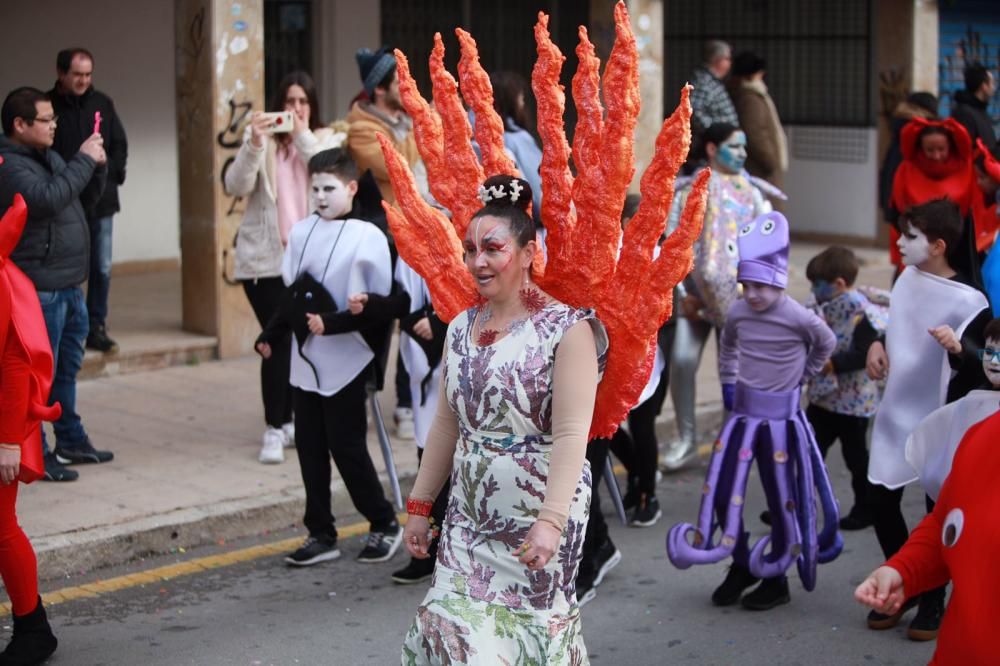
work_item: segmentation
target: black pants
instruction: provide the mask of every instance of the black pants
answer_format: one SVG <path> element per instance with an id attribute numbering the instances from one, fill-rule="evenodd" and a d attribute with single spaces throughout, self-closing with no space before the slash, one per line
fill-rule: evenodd
<path id="1" fill-rule="evenodd" d="M 904 488 L 889 489 L 879 484 L 869 484 L 869 503 L 872 513 L 875 532 L 884 556 L 888 560 L 900 550 L 908 539 L 909 534 L 905 519 L 902 514 L 901 505 Z M 921 597 L 921 604 L 928 601 L 943 603 L 946 585 L 923 593 Z M 925 495 L 925 505 L 928 513 L 932 512 L 935 502 Z"/>
<path id="2" fill-rule="evenodd" d="M 584 538 L 583 549 L 578 575 L 591 578 L 594 574 L 594 557 L 598 548 L 609 538 L 608 527 L 601 510 L 599 491 L 604 474 L 611 440 L 605 439 L 596 439 L 589 442 L 587 446 L 586 459 L 590 462 L 592 475 L 592 490 L 589 516 Z"/>
<path id="3" fill-rule="evenodd" d="M 400 408 L 412 408 L 413 402 L 411 393 L 410 378 L 404 363 L 403 364 L 401 353 L 397 351 L 395 382 L 396 398 L 397 396 L 396 406 Z"/>
<path id="4" fill-rule="evenodd" d="M 444 485 L 434 501 L 430 516 L 433 520 L 435 528 L 441 529 L 446 515 L 450 491 L 450 482 L 446 481 Z M 429 547 L 429 553 L 432 558 L 436 555 L 438 544 L 440 539 L 440 535 L 432 540 Z M 418 448 L 418 467 L 421 462 L 424 452 L 424 448 Z"/>
<path id="5" fill-rule="evenodd" d="M 824 459 L 831 446 L 839 439 L 844 461 L 851 475 L 851 483 L 854 496 L 854 507 L 851 511 L 861 511 L 868 512 L 869 484 L 867 476 L 869 458 L 867 447 L 867 432 L 870 418 L 835 413 L 811 404 L 807 409 L 806 415 L 814 430 L 820 451 Z"/>
<path id="6" fill-rule="evenodd" d="M 385 531 L 394 524 L 395 516 L 392 505 L 387 500 L 367 448 L 366 386 L 367 370 L 363 372 L 334 396 L 326 397 L 316 393 L 295 389 L 295 436 L 299 463 L 306 494 L 306 507 L 304 523 L 311 536 L 337 537 L 331 510 L 331 455 L 355 507 L 370 522 L 372 531 Z"/>
<path id="7" fill-rule="evenodd" d="M 291 422 L 293 405 L 292 388 L 289 383 L 291 350 L 291 333 L 282 340 L 273 344 L 271 358 L 261 360 L 261 390 L 264 406 L 265 421 L 268 426 L 279 428 L 284 424 Z M 243 280 L 242 285 L 257 319 L 263 329 L 278 308 L 280 299 L 285 287 L 280 276 L 255 280 Z"/>
<path id="8" fill-rule="evenodd" d="M 629 412 L 628 421 L 633 449 L 632 466 L 626 465 L 631 477 L 634 475 L 637 491 L 650 497 L 655 496 L 656 474 L 658 462 L 658 443 L 655 427 L 655 421 L 667 391 L 667 381 L 661 380 L 653 394 L 645 401 Z"/>

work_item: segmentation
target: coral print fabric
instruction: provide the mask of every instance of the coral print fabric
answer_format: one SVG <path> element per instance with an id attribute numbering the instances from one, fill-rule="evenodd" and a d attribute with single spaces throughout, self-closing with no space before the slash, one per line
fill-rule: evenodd
<path id="1" fill-rule="evenodd" d="M 600 327 L 592 312 L 552 303 L 530 317 L 491 345 L 479 346 L 470 331 L 476 315 L 475 307 L 457 316 L 449 328 L 445 392 L 450 405 L 458 417 L 460 435 L 453 462 L 452 489 L 431 589 L 420 607 L 403 647 L 403 665 L 450 664 L 516 665 L 589 663 L 582 638 L 575 592 L 575 579 L 582 549 L 590 499 L 591 472 L 585 463 L 557 552 L 542 570 L 529 570 L 514 554 L 535 521 L 544 499 L 552 446 L 551 413 L 553 366 L 556 349 L 563 334 L 578 321 L 587 320 Z"/>

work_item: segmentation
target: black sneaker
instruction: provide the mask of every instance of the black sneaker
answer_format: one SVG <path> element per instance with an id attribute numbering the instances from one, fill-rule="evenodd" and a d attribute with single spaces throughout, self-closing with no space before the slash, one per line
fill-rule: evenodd
<path id="1" fill-rule="evenodd" d="M 432 577 L 435 564 L 435 559 L 431 557 L 423 559 L 411 558 L 410 562 L 403 568 L 391 574 L 391 578 L 395 583 L 403 585 L 414 584 L 419 583 Z"/>
<path id="2" fill-rule="evenodd" d="M 588 576 L 578 575 L 576 582 L 576 593 L 578 606 L 582 607 L 591 601 L 596 597 L 596 588 L 593 577 Z"/>
<path id="3" fill-rule="evenodd" d="M 61 464 L 54 453 L 49 453 L 44 455 L 44 464 L 45 472 L 42 480 L 55 482 L 70 481 L 74 481 L 78 479 L 79 473 L 73 470 L 67 468 Z"/>
<path id="4" fill-rule="evenodd" d="M 783 575 L 777 577 L 764 579 L 756 589 L 742 597 L 741 602 L 742 606 L 749 610 L 769 610 L 783 604 L 791 602 L 787 578 Z"/>
<path id="5" fill-rule="evenodd" d="M 639 502 L 629 522 L 629 526 L 634 527 L 647 527 L 655 525 L 662 515 L 658 500 L 655 496 L 648 496 L 643 493 L 640 497 Z"/>
<path id="6" fill-rule="evenodd" d="M 396 521 L 385 531 L 371 531 L 367 539 L 366 545 L 357 558 L 358 562 L 369 563 L 383 562 L 391 559 L 398 549 L 402 542 L 403 528 Z"/>
<path id="7" fill-rule="evenodd" d="M 944 599 L 936 595 L 931 598 L 921 597 L 917 612 L 910 624 L 907 631 L 907 635 L 910 640 L 919 642 L 936 640 L 945 609 Z"/>
<path id="8" fill-rule="evenodd" d="M 859 509 L 855 506 L 848 514 L 840 519 L 839 524 L 840 529 L 846 531 L 854 531 L 861 530 L 873 525 L 873 521 L 869 512 L 863 509 Z"/>
<path id="9" fill-rule="evenodd" d="M 593 588 L 599 586 L 608 572 L 620 563 L 622 556 L 620 551 L 613 543 L 610 539 L 606 539 L 603 544 L 599 546 L 594 556 L 594 568 L 596 573 L 593 577 Z"/>
<path id="10" fill-rule="evenodd" d="M 104 326 L 100 325 L 92 325 L 86 341 L 86 348 L 106 353 L 113 353 L 118 351 L 119 347 L 117 343 L 109 337 Z"/>
<path id="11" fill-rule="evenodd" d="M 326 561 L 330 561 L 339 558 L 341 554 L 337 546 L 337 541 L 335 537 L 316 537 L 308 536 L 302 546 L 292 553 L 284 558 L 285 562 L 292 566 L 302 567 L 311 566 Z"/>
<path id="12" fill-rule="evenodd" d="M 729 569 L 726 577 L 722 584 L 714 591 L 711 598 L 714 605 L 719 606 L 729 606 L 738 602 L 743 591 L 757 583 L 759 579 L 751 574 L 749 570 L 737 564 L 732 564 Z"/>
<path id="13" fill-rule="evenodd" d="M 625 511 L 630 511 L 637 507 L 639 503 L 640 496 L 637 479 L 630 477 L 627 483 L 626 493 L 624 494 L 622 502 Z"/>
<path id="14" fill-rule="evenodd" d="M 114 458 L 114 454 L 109 451 L 97 450 L 92 444 L 88 438 L 81 446 L 77 446 L 70 448 L 57 446 L 54 452 L 56 457 L 61 464 L 93 464 L 111 462 Z"/>
<path id="15" fill-rule="evenodd" d="M 907 611 L 916 606 L 919 601 L 920 597 L 916 596 L 906 600 L 897 612 L 891 615 L 880 613 L 874 610 L 870 611 L 867 617 L 867 625 L 869 629 L 876 630 L 885 630 L 890 629 L 896 626 Z"/>

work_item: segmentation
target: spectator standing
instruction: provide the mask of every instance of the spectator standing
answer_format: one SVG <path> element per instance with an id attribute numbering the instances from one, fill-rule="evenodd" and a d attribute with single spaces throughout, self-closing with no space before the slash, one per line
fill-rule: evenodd
<path id="1" fill-rule="evenodd" d="M 747 140 L 747 152 L 746 169 L 752 175 L 765 179 L 780 189 L 783 184 L 783 177 L 788 168 L 788 157 L 787 140 L 778 112 L 765 84 L 766 62 L 762 57 L 750 52 L 744 52 L 737 55 L 733 62 L 730 92 L 739 118 L 739 126 L 745 133 Z"/>
<path id="2" fill-rule="evenodd" d="M 285 246 L 293 225 L 310 213 L 308 162 L 316 153 L 342 145 L 345 137 L 321 126 L 317 96 L 312 78 L 304 72 L 291 72 L 281 82 L 269 110 L 292 112 L 293 126 L 291 132 L 273 133 L 268 116 L 256 112 L 245 131 L 243 143 L 233 163 L 225 173 L 224 184 L 228 194 L 249 198 L 239 229 L 236 244 L 235 278 L 240 281 L 261 327 L 265 328 L 277 310 L 284 288 L 281 276 L 281 267 Z M 275 353 L 261 362 L 261 388 L 266 426 L 258 459 L 263 464 L 281 463 L 284 459 L 283 448 L 294 445 L 293 405 L 292 388 L 289 382 L 291 357 L 291 337 L 275 345 Z"/>
<path id="3" fill-rule="evenodd" d="M 989 115 L 987 109 L 990 100 L 996 92 L 996 83 L 993 74 L 982 64 L 974 63 L 967 66 L 964 71 L 965 88 L 956 92 L 953 97 L 954 104 L 951 116 L 965 127 L 971 139 L 972 145 L 976 145 L 977 139 L 981 138 L 987 149 L 992 151 L 998 143 L 992 120 Z"/>
<path id="4" fill-rule="evenodd" d="M 54 451 L 50 452 L 43 431 L 42 436 L 46 481 L 71 481 L 78 477 L 77 472 L 64 468 L 64 464 L 103 463 L 114 459 L 111 452 L 97 450 L 92 444 L 76 411 L 76 377 L 82 363 L 89 322 L 85 300 L 80 286 L 89 275 L 90 237 L 84 209 L 95 204 L 103 189 L 107 159 L 101 134 L 93 132 L 66 163 L 53 148 L 57 120 L 52 103 L 43 91 L 23 86 L 6 96 L 1 113 L 4 136 L 0 141 L 0 157 L 4 159 L 0 180 L 0 201 L 10 201 L 20 192 L 28 207 L 29 215 L 23 234 L 10 258 L 32 281 L 38 294 L 55 362 L 50 404 L 57 402 L 62 405 L 62 415 L 54 424 L 56 440 Z"/>
<path id="5" fill-rule="evenodd" d="M 724 123 L 739 127 L 738 115 L 723 81 L 729 73 L 732 63 L 731 48 L 728 43 L 718 40 L 709 40 L 704 47 L 704 62 L 693 71 L 691 82 L 694 88 L 690 95 L 690 101 L 692 108 L 691 124 L 692 142 L 690 155 L 698 155 L 701 149 L 701 135 L 715 123 Z"/>
<path id="6" fill-rule="evenodd" d="M 542 152 L 535 138 L 527 128 L 531 126 L 526 99 L 529 88 L 526 80 L 519 74 L 509 71 L 499 71 L 490 76 L 494 95 L 494 106 L 504 123 L 504 145 L 513 155 L 521 177 L 529 183 L 536 194 L 532 203 L 532 214 L 537 227 L 541 222 L 540 212 L 542 192 L 541 187 L 540 168 Z"/>
<path id="7" fill-rule="evenodd" d="M 936 120 L 938 116 L 938 98 L 932 94 L 927 92 L 916 92 L 909 95 L 894 108 L 890 122 L 891 139 L 880 172 L 879 197 L 884 219 L 891 222 L 899 215 L 890 205 L 894 177 L 903 159 L 901 147 L 901 133 L 904 126 L 915 118 L 922 118 L 926 120 Z"/>
<path id="8" fill-rule="evenodd" d="M 118 188 L 125 182 L 127 155 L 127 137 L 111 98 L 94 88 L 92 82 L 94 59 L 91 53 L 83 48 L 70 48 L 59 51 L 56 61 L 57 81 L 48 94 L 60 122 L 57 126 L 53 149 L 66 161 L 70 160 L 79 150 L 84 141 L 96 131 L 96 114 L 100 114 L 99 129 L 107 156 L 107 178 L 103 193 L 94 203 L 85 209 L 90 236 L 90 257 L 86 299 L 89 318 L 89 332 L 86 342 L 87 348 L 103 352 L 117 352 L 118 345 L 109 336 L 106 329 L 112 262 L 112 240 L 113 216 L 120 211 Z"/>

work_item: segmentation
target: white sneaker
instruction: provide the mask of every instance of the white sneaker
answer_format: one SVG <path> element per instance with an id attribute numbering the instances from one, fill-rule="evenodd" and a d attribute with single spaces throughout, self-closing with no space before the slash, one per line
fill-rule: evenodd
<path id="1" fill-rule="evenodd" d="M 667 451 L 662 455 L 660 468 L 665 472 L 669 473 L 678 471 L 686 467 L 687 465 L 696 460 L 698 455 L 697 446 L 694 441 L 676 440 L 669 444 Z"/>
<path id="2" fill-rule="evenodd" d="M 283 445 L 285 449 L 295 447 L 295 427 L 293 422 L 290 422 L 283 425 L 281 429 L 284 439 Z"/>
<path id="3" fill-rule="evenodd" d="M 260 463 L 267 464 L 275 464 L 282 463 L 284 459 L 283 449 L 285 440 L 285 436 L 282 430 L 272 427 L 268 427 L 262 438 L 262 447 L 258 458 Z"/>
<path id="4" fill-rule="evenodd" d="M 413 412 L 411 408 L 401 407 L 397 407 L 394 411 L 394 416 L 396 435 L 401 439 L 411 440 L 415 438 L 415 430 L 413 418 Z"/>

